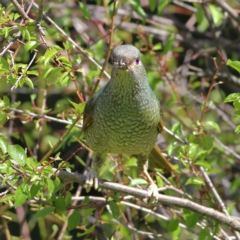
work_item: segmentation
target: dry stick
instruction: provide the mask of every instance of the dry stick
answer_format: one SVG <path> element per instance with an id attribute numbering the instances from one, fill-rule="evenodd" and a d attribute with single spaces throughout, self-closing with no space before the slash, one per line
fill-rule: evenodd
<path id="1" fill-rule="evenodd" d="M 27 14 L 18 2 L 17 0 L 11 0 L 11 1 L 13 4 L 17 9 L 22 16 L 24 18 L 28 20 L 32 20 L 33 19 L 29 18 Z"/>
<path id="2" fill-rule="evenodd" d="M 215 59 L 214 61 L 214 65 L 215 63 L 216 70 L 213 77 L 212 83 L 209 89 L 206 97 L 204 101 L 203 108 L 201 115 L 200 122 L 203 124 L 205 113 L 207 110 L 207 106 L 208 100 L 210 96 L 210 94 L 215 86 L 219 84 L 219 83 L 216 82 L 217 77 L 220 70 L 221 66 L 225 64 L 224 59 L 223 59 L 221 54 L 219 50 L 218 52 L 219 56 L 220 56 L 222 61 L 221 62 L 219 66 L 217 66 Z"/>
<path id="3" fill-rule="evenodd" d="M 170 196 L 159 194 L 157 198 L 158 198 L 158 202 L 164 204 L 184 208 L 201 214 L 211 218 L 219 222 L 227 225 L 236 231 L 240 231 L 240 221 L 238 221 L 232 217 L 226 215 L 218 211 L 211 208 L 199 205 L 199 204 L 186 199 Z M 147 191 L 145 190 L 135 188 L 116 183 L 101 181 L 103 180 L 99 180 L 99 188 L 110 190 L 114 191 L 119 193 L 119 192 L 137 197 L 142 199 L 147 197 Z M 56 175 L 62 180 L 66 180 L 79 183 L 79 184 L 84 185 L 86 177 L 84 175 L 77 173 L 73 174 L 62 170 L 59 170 Z M 52 170 L 55 171 L 55 169 Z"/>
<path id="4" fill-rule="evenodd" d="M 102 68 L 100 73 L 97 79 L 97 81 L 95 85 L 91 95 L 93 95 L 95 92 L 98 86 L 103 75 L 105 69 L 108 62 L 109 56 L 110 58 L 111 48 L 112 42 L 114 29 L 114 25 L 116 14 L 116 2 L 118 1 L 114 0 L 113 14 L 112 19 L 110 31 L 109 44 L 107 54 L 105 60 L 105 61 Z"/>

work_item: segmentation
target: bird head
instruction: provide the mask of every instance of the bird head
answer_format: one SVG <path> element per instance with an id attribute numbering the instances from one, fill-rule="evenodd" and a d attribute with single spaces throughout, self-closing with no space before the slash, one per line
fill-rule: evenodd
<path id="1" fill-rule="evenodd" d="M 113 65 L 113 67 L 118 68 L 116 69 L 130 70 L 139 66 L 142 66 L 140 56 L 140 51 L 135 47 L 131 45 L 120 45 L 113 50 L 111 54 L 111 61 Z"/>

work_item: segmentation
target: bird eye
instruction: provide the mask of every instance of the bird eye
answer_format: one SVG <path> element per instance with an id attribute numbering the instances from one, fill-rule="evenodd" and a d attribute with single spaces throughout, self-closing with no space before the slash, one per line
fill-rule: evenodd
<path id="1" fill-rule="evenodd" d="M 138 65 L 140 62 L 140 58 L 138 56 L 136 59 L 136 64 Z"/>

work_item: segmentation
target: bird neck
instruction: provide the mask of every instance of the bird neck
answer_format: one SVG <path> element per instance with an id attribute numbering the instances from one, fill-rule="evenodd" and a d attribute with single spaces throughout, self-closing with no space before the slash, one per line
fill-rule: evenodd
<path id="1" fill-rule="evenodd" d="M 138 90 L 148 89 L 149 85 L 148 83 L 146 71 L 145 71 L 144 67 L 140 68 L 142 67 L 138 66 L 138 69 L 131 69 L 131 68 L 127 70 L 125 69 L 113 68 L 112 73 L 111 79 L 109 83 L 113 87 L 119 90 L 121 90 L 125 92 L 128 91 L 132 92 L 133 89 Z"/>

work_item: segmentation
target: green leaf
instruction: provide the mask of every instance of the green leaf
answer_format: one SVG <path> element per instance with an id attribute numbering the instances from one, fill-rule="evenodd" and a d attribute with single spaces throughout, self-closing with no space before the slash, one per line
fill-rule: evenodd
<path id="1" fill-rule="evenodd" d="M 172 50 L 174 39 L 175 41 L 175 34 L 170 35 L 167 39 L 167 40 L 163 50 L 163 53 L 166 54 L 171 50 Z"/>
<path id="2" fill-rule="evenodd" d="M 24 48 L 26 52 L 27 52 L 36 48 L 39 44 L 37 41 L 29 41 L 25 44 Z"/>
<path id="3" fill-rule="evenodd" d="M 199 214 L 193 212 L 187 209 L 183 209 L 183 218 L 185 219 L 187 227 L 192 228 L 196 225 L 200 217 Z"/>
<path id="4" fill-rule="evenodd" d="M 219 126 L 216 122 L 210 121 L 208 121 L 203 124 L 206 126 L 207 126 L 211 127 L 216 130 L 217 130 L 220 134 L 221 130 Z"/>
<path id="5" fill-rule="evenodd" d="M 8 97 L 7 96 L 3 96 L 3 99 L 5 107 L 9 107 L 10 105 L 10 101 Z"/>
<path id="6" fill-rule="evenodd" d="M 6 70 L 10 70 L 10 68 L 9 64 L 5 58 L 1 57 L 0 58 L 0 64 L 1 68 L 5 68 Z"/>
<path id="7" fill-rule="evenodd" d="M 207 228 L 205 228 L 200 231 L 198 240 L 212 240 L 212 236 L 210 234 L 209 228 L 205 227 Z"/>
<path id="8" fill-rule="evenodd" d="M 240 125 L 238 125 L 235 130 L 235 131 L 237 134 L 240 133 Z"/>
<path id="9" fill-rule="evenodd" d="M 69 101 L 78 113 L 82 114 L 84 111 L 84 110 L 86 103 L 85 102 L 83 103 L 78 103 L 72 102 L 70 99 Z"/>
<path id="10" fill-rule="evenodd" d="M 8 143 L 6 139 L 2 137 L 0 137 L 0 149 L 2 150 L 3 154 L 6 154 L 7 153 Z"/>
<path id="11" fill-rule="evenodd" d="M 162 44 L 160 43 L 158 43 L 153 46 L 153 50 L 158 51 L 156 50 L 161 50 L 162 48 Z"/>
<path id="12" fill-rule="evenodd" d="M 224 16 L 222 11 L 216 6 L 212 4 L 208 4 L 209 9 L 212 15 L 213 22 L 217 25 L 215 26 L 220 26 L 222 22 Z"/>
<path id="13" fill-rule="evenodd" d="M 240 93 L 233 93 L 229 95 L 225 98 L 224 103 L 237 101 L 240 100 Z"/>
<path id="14" fill-rule="evenodd" d="M 120 212 L 118 204 L 114 201 L 112 201 L 109 203 L 110 207 L 110 208 L 112 212 L 114 218 L 118 219 L 120 216 Z"/>
<path id="15" fill-rule="evenodd" d="M 200 140 L 199 144 L 203 149 L 208 151 L 212 149 L 213 145 L 213 140 L 211 136 L 205 134 L 205 135 L 202 136 Z"/>
<path id="16" fill-rule="evenodd" d="M 18 186 L 16 191 L 15 194 L 15 207 L 21 206 L 26 200 L 28 197 L 28 188 L 27 184 L 22 184 Z"/>
<path id="17" fill-rule="evenodd" d="M 141 178 L 135 178 L 134 180 L 133 178 L 129 184 L 129 186 L 144 185 L 148 184 L 147 183 L 147 181 Z"/>
<path id="18" fill-rule="evenodd" d="M 157 1 L 155 0 L 148 0 L 150 9 L 152 12 L 154 11 L 157 5 Z M 160 3 L 161 5 L 162 0 Z"/>
<path id="19" fill-rule="evenodd" d="M 24 79 L 24 83 L 32 89 L 34 89 L 34 86 L 30 78 L 26 77 Z"/>
<path id="20" fill-rule="evenodd" d="M 93 233 L 94 229 L 95 229 L 95 225 L 92 225 L 89 229 L 85 229 L 83 233 L 77 233 L 77 237 L 79 237 L 83 236 L 87 234 Z"/>
<path id="21" fill-rule="evenodd" d="M 188 156 L 193 160 L 198 156 L 199 150 L 199 146 L 197 144 L 191 143 L 190 144 L 188 150 Z"/>
<path id="22" fill-rule="evenodd" d="M 30 70 L 26 72 L 28 73 L 26 74 L 30 75 L 39 76 L 39 72 L 36 70 Z"/>
<path id="23" fill-rule="evenodd" d="M 226 64 L 227 65 L 235 69 L 236 70 L 240 73 L 240 61 L 233 61 L 229 59 L 228 60 Z"/>
<path id="24" fill-rule="evenodd" d="M 212 168 L 210 164 L 206 161 L 202 160 L 199 160 L 194 164 L 202 167 L 207 171 L 210 170 Z"/>
<path id="25" fill-rule="evenodd" d="M 182 125 L 178 122 L 179 123 L 175 123 L 172 127 L 171 130 L 174 134 L 179 135 L 181 134 L 182 130 Z"/>
<path id="26" fill-rule="evenodd" d="M 48 207 L 44 208 L 38 211 L 34 216 L 36 218 L 44 217 L 54 212 L 54 207 Z"/>
<path id="27" fill-rule="evenodd" d="M 203 8 L 198 5 L 195 7 L 197 7 L 196 18 L 198 23 L 197 28 L 197 30 L 201 32 L 205 32 L 209 26 L 209 22 L 206 16 L 205 15 Z"/>
<path id="28" fill-rule="evenodd" d="M 1 111 L 0 114 L 0 126 L 3 126 L 7 119 L 7 113 Z M 3 100 L 2 102 L 4 103 Z"/>
<path id="29" fill-rule="evenodd" d="M 61 48 L 57 46 L 53 46 L 55 47 L 52 47 L 45 52 L 44 56 L 43 60 L 44 58 L 44 63 L 45 65 L 49 63 L 50 61 L 51 60 L 52 60 L 55 55 L 61 51 Z"/>
<path id="30" fill-rule="evenodd" d="M 168 227 L 168 231 L 171 232 L 175 232 L 173 231 L 177 230 L 178 226 L 179 226 L 179 222 L 177 218 L 175 217 L 169 222 Z"/>
<path id="31" fill-rule="evenodd" d="M 130 0 L 130 3 L 133 8 L 142 19 L 143 23 L 145 23 L 146 19 L 146 14 L 142 7 L 141 8 L 141 4 L 139 0 Z"/>
<path id="32" fill-rule="evenodd" d="M 70 206 L 72 203 L 72 194 L 69 192 L 67 192 L 65 196 L 65 200 L 66 206 Z"/>
<path id="33" fill-rule="evenodd" d="M 24 150 L 21 146 L 17 145 L 9 145 L 8 148 L 8 152 L 11 158 L 19 164 L 20 166 L 24 166 L 26 161 L 27 156 L 26 155 L 26 154 Z"/>
<path id="34" fill-rule="evenodd" d="M 79 5 L 84 17 L 88 20 L 90 19 L 90 15 L 89 11 L 84 3 L 80 2 L 79 1 Z"/>
<path id="35" fill-rule="evenodd" d="M 52 180 L 53 179 L 48 178 L 46 179 L 48 192 L 48 197 L 51 197 L 53 192 L 54 192 L 55 188 L 55 186 Z"/>
<path id="36" fill-rule="evenodd" d="M 164 8 L 169 2 L 169 0 L 161 0 L 158 4 L 158 14 L 160 14 Z M 156 0 L 155 2 L 157 2 Z"/>
<path id="37" fill-rule="evenodd" d="M 63 196 L 59 195 L 57 199 L 56 198 L 55 203 L 56 211 L 59 212 L 64 212 L 66 209 L 66 204 L 64 199 Z"/>
<path id="38" fill-rule="evenodd" d="M 69 231 L 75 229 L 77 225 L 78 226 L 80 223 L 80 211 L 75 211 L 69 216 L 68 221 L 68 229 Z"/>
<path id="39" fill-rule="evenodd" d="M 41 189 L 41 184 L 40 186 L 39 182 L 34 182 L 30 189 L 30 194 L 31 198 L 34 198 L 37 194 L 40 189 Z"/>
<path id="40" fill-rule="evenodd" d="M 66 56 L 61 56 L 61 55 L 57 58 L 60 62 L 61 61 L 62 64 L 66 67 L 66 66 L 72 68 L 72 64 Z"/>
<path id="41" fill-rule="evenodd" d="M 203 180 L 201 178 L 195 177 L 190 177 L 192 178 L 188 178 L 187 182 L 184 184 L 187 185 L 191 184 L 196 185 L 204 185 L 205 184 Z"/>

